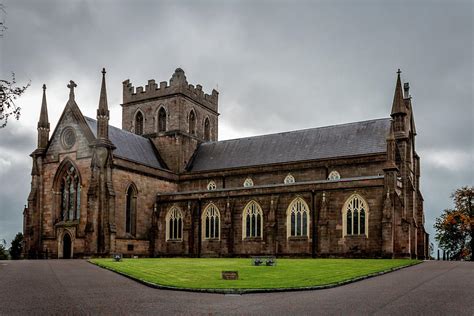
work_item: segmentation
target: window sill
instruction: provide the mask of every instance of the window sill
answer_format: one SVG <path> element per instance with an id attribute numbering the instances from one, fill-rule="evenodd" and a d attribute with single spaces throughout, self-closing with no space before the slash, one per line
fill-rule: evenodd
<path id="1" fill-rule="evenodd" d="M 168 239 L 167 242 L 174 243 L 180 243 L 184 240 L 180 239 Z"/>
<path id="2" fill-rule="evenodd" d="M 364 234 L 362 235 L 345 235 L 344 238 L 353 239 L 368 239 L 368 237 Z"/>
<path id="3" fill-rule="evenodd" d="M 203 238 L 203 241 L 212 242 L 219 242 L 220 240 L 220 238 Z"/>
<path id="4" fill-rule="evenodd" d="M 308 241 L 308 236 L 289 236 L 288 239 L 288 241 Z"/>
<path id="5" fill-rule="evenodd" d="M 250 242 L 259 242 L 263 241 L 263 237 L 247 237 L 243 239 L 243 241 Z"/>

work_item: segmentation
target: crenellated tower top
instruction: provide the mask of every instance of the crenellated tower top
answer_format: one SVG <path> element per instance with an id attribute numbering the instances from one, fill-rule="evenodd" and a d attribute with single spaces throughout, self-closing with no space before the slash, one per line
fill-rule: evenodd
<path id="1" fill-rule="evenodd" d="M 123 81 L 123 105 L 143 101 L 145 100 L 159 98 L 178 94 L 182 94 L 201 104 L 210 110 L 216 112 L 218 111 L 218 93 L 214 88 L 210 94 L 204 93 L 202 86 L 198 84 L 195 86 L 187 82 L 185 73 L 181 68 L 177 68 L 168 82 L 163 80 L 159 85 L 152 79 L 148 81 L 148 85 L 136 87 L 133 86 L 129 79 Z"/>

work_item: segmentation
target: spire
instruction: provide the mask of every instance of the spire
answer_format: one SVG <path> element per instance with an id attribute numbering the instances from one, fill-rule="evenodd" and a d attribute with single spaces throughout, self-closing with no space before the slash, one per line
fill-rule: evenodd
<path id="1" fill-rule="evenodd" d="M 391 114 L 392 118 L 395 114 L 402 114 L 406 115 L 407 114 L 405 105 L 404 104 L 404 99 L 403 92 L 400 75 L 401 73 L 400 69 L 398 69 L 397 74 L 397 79 L 394 96 Z"/>
<path id="2" fill-rule="evenodd" d="M 74 100 L 75 98 L 74 92 L 74 88 L 78 86 L 77 85 L 73 80 L 70 80 L 70 82 L 67 86 L 70 90 L 69 96 L 69 100 Z"/>
<path id="3" fill-rule="evenodd" d="M 38 128 L 45 128 L 49 130 L 50 126 L 48 118 L 48 114 L 46 96 L 46 86 L 47 85 L 43 84 L 43 92 L 41 109 L 40 113 L 40 117 L 38 123 Z"/>
<path id="4" fill-rule="evenodd" d="M 38 149 L 44 149 L 47 147 L 49 139 L 50 124 L 48 118 L 47 104 L 46 97 L 46 86 L 47 85 L 43 84 L 43 90 L 42 103 L 41 107 L 40 116 L 37 126 L 38 133 L 37 146 Z"/>
<path id="5" fill-rule="evenodd" d="M 103 68 L 102 73 L 102 81 L 100 95 L 98 112 L 97 115 L 107 115 L 108 117 L 108 110 L 107 95 L 106 90 L 105 75 L 106 73 L 105 68 Z"/>
<path id="6" fill-rule="evenodd" d="M 97 137 L 101 139 L 108 139 L 108 130 L 109 112 L 108 108 L 105 77 L 106 72 L 104 67 L 102 73 L 102 82 L 99 101 L 99 104 L 97 112 Z"/>

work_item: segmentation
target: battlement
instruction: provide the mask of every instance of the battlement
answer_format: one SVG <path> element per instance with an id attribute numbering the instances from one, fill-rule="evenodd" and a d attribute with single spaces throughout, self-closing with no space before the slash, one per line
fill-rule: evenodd
<path id="1" fill-rule="evenodd" d="M 167 96 L 174 94 L 181 94 L 185 95 L 206 107 L 216 112 L 218 109 L 218 93 L 214 88 L 211 94 L 207 94 L 202 90 L 202 86 L 198 84 L 195 86 L 187 82 L 185 74 L 181 68 L 177 68 L 171 78 L 169 82 L 165 81 L 160 82 L 159 87 L 154 80 L 148 80 L 148 84 L 145 87 L 141 86 L 135 88 L 128 79 L 123 82 L 123 104 L 129 103 Z"/>

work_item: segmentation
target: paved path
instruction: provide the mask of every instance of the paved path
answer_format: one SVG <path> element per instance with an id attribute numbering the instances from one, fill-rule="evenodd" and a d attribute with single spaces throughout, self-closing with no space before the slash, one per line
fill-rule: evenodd
<path id="1" fill-rule="evenodd" d="M 57 260 L 25 261 L 0 261 L 0 315 L 19 314 L 120 314 L 222 314 L 313 315 L 317 314 L 356 315 L 474 315 L 474 263 L 466 262 L 427 262 L 395 272 L 332 289 L 298 292 L 237 295 L 204 294 L 153 289 L 106 270 L 97 267 L 82 260 Z"/>

